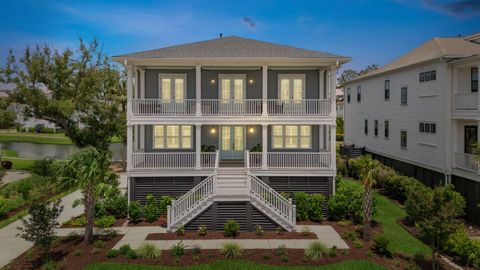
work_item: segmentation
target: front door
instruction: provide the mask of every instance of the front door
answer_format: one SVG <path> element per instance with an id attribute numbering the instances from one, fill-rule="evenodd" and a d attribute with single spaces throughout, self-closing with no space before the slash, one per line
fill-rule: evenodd
<path id="1" fill-rule="evenodd" d="M 220 155 L 221 160 L 244 160 L 244 148 L 245 150 L 244 141 L 244 126 L 221 126 L 221 132 L 220 137 L 221 139 L 220 146 L 221 144 Z"/>
<path id="2" fill-rule="evenodd" d="M 478 141 L 478 126 L 465 126 L 464 135 L 464 140 L 465 144 L 464 148 L 465 153 L 469 154 L 473 154 L 474 153 L 475 145 Z"/>

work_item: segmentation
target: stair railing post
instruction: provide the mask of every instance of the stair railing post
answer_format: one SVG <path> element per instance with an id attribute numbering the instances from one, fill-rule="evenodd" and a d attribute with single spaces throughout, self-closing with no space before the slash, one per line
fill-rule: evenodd
<path id="1" fill-rule="evenodd" d="M 171 230 L 172 216 L 171 216 L 172 214 L 171 205 L 168 205 L 167 208 L 167 231 L 170 231 Z M 174 201 L 172 199 L 172 205 Z"/>

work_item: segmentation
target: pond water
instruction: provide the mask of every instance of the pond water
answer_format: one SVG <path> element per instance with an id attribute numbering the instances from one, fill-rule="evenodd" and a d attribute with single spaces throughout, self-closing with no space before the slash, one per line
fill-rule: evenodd
<path id="1" fill-rule="evenodd" d="M 67 158 L 79 150 L 77 147 L 73 145 L 42 144 L 29 143 L 23 142 L 0 142 L 1 148 L 13 150 L 17 152 L 18 157 L 22 158 L 31 159 L 41 159 L 45 157 L 53 157 L 59 159 L 63 159 Z M 114 143 L 110 145 L 110 151 L 112 152 L 112 156 L 113 160 L 121 160 L 122 154 L 122 143 Z"/>

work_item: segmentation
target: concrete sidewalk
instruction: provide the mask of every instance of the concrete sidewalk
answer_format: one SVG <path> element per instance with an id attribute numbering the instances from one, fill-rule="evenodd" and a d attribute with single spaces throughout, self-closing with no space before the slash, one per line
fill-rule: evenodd
<path id="1" fill-rule="evenodd" d="M 123 233 L 126 235 L 115 245 L 114 249 L 117 249 L 123 245 L 128 243 L 134 249 L 139 247 L 144 243 L 151 243 L 156 245 L 159 249 L 168 250 L 174 245 L 182 241 L 186 249 L 189 249 L 198 244 L 203 249 L 221 249 L 223 244 L 229 242 L 234 242 L 239 244 L 244 249 L 275 249 L 280 245 L 285 244 L 287 248 L 296 249 L 305 249 L 311 243 L 315 241 L 319 241 L 326 245 L 328 248 L 335 246 L 340 249 L 349 249 L 348 245 L 332 227 L 328 225 L 311 225 L 309 226 L 297 225 L 297 231 L 302 231 L 303 227 L 309 227 L 310 231 L 316 234 L 319 239 L 268 239 L 270 240 L 252 239 L 245 240 L 243 239 L 239 239 L 193 240 L 145 240 L 149 233 L 165 233 L 167 229 L 158 227 L 132 227 L 124 229 L 125 227 L 119 228 L 119 233 Z"/>
<path id="2" fill-rule="evenodd" d="M 21 226 L 21 222 L 22 221 L 18 220 L 5 227 L 0 230 L 0 268 L 1 268 L 20 255 L 29 249 L 32 245 L 31 243 L 26 241 L 21 238 L 16 236 L 18 233 L 17 227 Z M 82 195 L 80 191 L 76 191 L 62 198 L 61 206 L 63 204 L 64 209 L 60 216 L 58 220 L 60 224 L 70 219 L 83 213 L 83 208 L 82 204 L 72 209 L 72 205 L 75 200 L 82 198 Z"/>

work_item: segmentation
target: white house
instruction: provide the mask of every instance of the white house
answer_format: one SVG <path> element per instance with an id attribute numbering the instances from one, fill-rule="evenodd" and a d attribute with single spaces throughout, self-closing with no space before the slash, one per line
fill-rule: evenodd
<path id="1" fill-rule="evenodd" d="M 480 200 L 480 171 L 472 153 L 474 144 L 478 142 L 480 137 L 480 101 L 478 75 L 480 64 L 480 33 L 466 37 L 442 38 L 434 38 L 383 67 L 349 81 L 345 86 L 345 143 L 363 147 L 383 162 L 393 166 L 402 173 L 416 177 L 431 186 L 443 183 L 453 183 L 458 191 L 464 195 L 467 201 L 467 214 L 480 223 L 480 209 L 476 207 Z"/>
<path id="2" fill-rule="evenodd" d="M 156 196 L 169 195 L 177 197 L 168 211 L 168 226 L 170 230 L 183 226 L 187 229 L 197 229 L 201 223 L 212 229 L 221 229 L 227 219 L 234 218 L 243 229 L 253 230 L 256 224 L 268 230 L 281 226 L 290 231 L 295 227 L 295 207 L 292 201 L 281 196 L 279 192 L 294 192 L 299 191 L 322 193 L 327 196 L 334 192 L 335 160 L 335 93 L 336 71 L 339 65 L 349 61 L 347 57 L 233 36 L 117 56 L 112 59 L 126 66 L 128 81 L 128 133 L 128 183 L 129 199 L 144 202 L 147 193 Z"/>
<path id="3" fill-rule="evenodd" d="M 336 89 L 336 116 L 339 117 L 344 118 L 344 93 L 343 89 Z"/>

